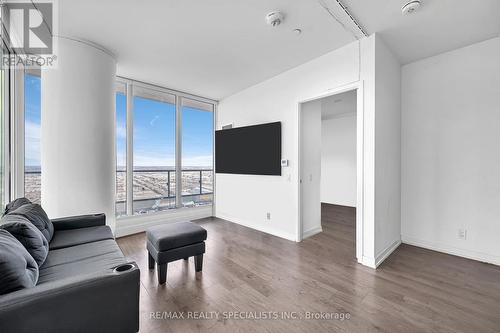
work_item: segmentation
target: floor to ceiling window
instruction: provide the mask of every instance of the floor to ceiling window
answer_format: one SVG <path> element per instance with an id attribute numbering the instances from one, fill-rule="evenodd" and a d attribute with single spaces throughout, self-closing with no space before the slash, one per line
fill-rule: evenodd
<path id="1" fill-rule="evenodd" d="M 117 85 L 116 96 L 117 168 L 116 215 L 120 216 L 149 214 L 184 207 L 193 207 L 213 204 L 213 146 L 214 124 L 214 102 L 142 83 L 138 84 L 131 80 L 120 79 Z M 180 178 L 181 182 L 176 181 Z"/>
<path id="2" fill-rule="evenodd" d="M 183 206 L 195 206 L 208 204 L 212 203 L 213 197 L 213 133 L 214 129 L 213 116 L 213 104 L 205 103 L 186 98 L 182 98 L 182 110 L 181 115 L 182 131 L 182 202 Z"/>
<path id="3" fill-rule="evenodd" d="M 132 89 L 134 93 L 133 104 L 133 214 L 142 214 L 175 208 L 176 200 L 175 180 L 176 122 L 176 104 L 174 95 L 145 88 L 136 87 Z"/>
<path id="4" fill-rule="evenodd" d="M 41 199 L 41 149 L 40 145 L 41 133 L 41 86 L 40 73 L 35 71 L 30 71 L 25 73 L 24 78 L 24 119 L 25 145 L 24 154 L 25 176 L 24 183 L 25 197 L 36 203 L 40 203 Z"/>

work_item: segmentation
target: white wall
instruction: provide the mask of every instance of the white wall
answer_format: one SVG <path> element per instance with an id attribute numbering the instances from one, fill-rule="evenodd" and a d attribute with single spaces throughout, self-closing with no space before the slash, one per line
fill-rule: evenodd
<path id="1" fill-rule="evenodd" d="M 358 168 L 358 179 L 362 179 L 363 186 L 362 207 L 357 207 L 357 216 L 364 221 L 360 237 L 362 241 L 358 260 L 364 264 L 373 267 L 377 266 L 399 245 L 400 239 L 400 118 L 400 64 L 377 35 L 373 35 L 358 42 L 354 42 L 346 46 L 242 91 L 221 101 L 218 110 L 218 128 L 221 124 L 232 123 L 238 126 L 282 120 L 282 156 L 290 161 L 290 167 L 283 169 L 283 177 L 273 177 L 218 174 L 216 190 L 216 216 L 279 236 L 293 240 L 297 239 L 298 197 L 298 103 L 321 95 L 328 95 L 350 83 L 360 82 L 362 89 L 363 128 L 359 137 L 363 139 L 363 150 L 359 152 L 357 160 L 362 161 Z M 271 212 L 271 221 L 266 220 L 266 212 Z"/>
<path id="2" fill-rule="evenodd" d="M 364 194 L 365 203 L 363 211 L 364 224 L 363 233 L 363 252 L 361 256 L 374 260 L 374 145 L 374 119 L 375 107 L 374 98 L 375 36 L 371 36 L 359 42 L 354 42 L 333 52 L 327 54 L 222 100 L 218 106 L 217 127 L 220 128 L 222 124 L 233 123 L 237 126 L 276 121 L 282 121 L 282 157 L 290 161 L 289 167 L 283 169 L 283 176 L 279 177 L 273 176 L 238 175 L 216 174 L 216 216 L 269 233 L 292 240 L 298 238 L 298 139 L 298 103 L 316 96 L 325 94 L 361 79 L 364 92 L 364 110 L 366 114 L 364 121 L 364 134 L 365 150 L 362 154 L 365 165 L 364 174 L 365 187 Z M 266 220 L 266 212 L 271 212 L 271 220 Z"/>
<path id="3" fill-rule="evenodd" d="M 402 137 L 402 233 L 403 242 L 493 263 L 500 264 L 500 150 L 498 146 L 500 141 L 500 38 L 496 38 L 409 64 L 402 68 L 402 94 L 403 98 Z M 458 240 L 458 232 L 461 228 L 467 230 L 467 240 Z"/>
<path id="4" fill-rule="evenodd" d="M 301 143 L 300 168 L 302 183 L 301 182 L 302 205 L 301 213 L 302 217 L 302 237 L 306 238 L 322 231 L 321 222 L 321 203 L 320 192 L 322 175 L 321 172 L 321 156 L 322 106 L 322 100 L 315 100 L 302 104 L 300 116 L 300 133 Z"/>
<path id="5" fill-rule="evenodd" d="M 347 114 L 342 114 L 335 118 L 325 119 L 322 120 L 321 134 L 321 202 L 339 205 L 356 207 L 356 176 L 356 113 L 352 112 Z M 357 108 L 354 102 L 354 110 Z"/>
<path id="6" fill-rule="evenodd" d="M 377 34 L 375 57 L 375 108 L 376 112 L 375 121 L 375 238 L 375 250 L 376 266 L 401 244 L 401 107 L 401 65 L 381 38 Z"/>
<path id="7" fill-rule="evenodd" d="M 41 76 L 41 123 L 42 137 L 41 141 L 42 173 L 42 205 L 51 218 L 72 215 L 106 212 L 108 225 L 114 226 L 115 152 L 115 60 L 108 54 L 88 44 L 59 37 L 58 68 L 43 68 Z"/>

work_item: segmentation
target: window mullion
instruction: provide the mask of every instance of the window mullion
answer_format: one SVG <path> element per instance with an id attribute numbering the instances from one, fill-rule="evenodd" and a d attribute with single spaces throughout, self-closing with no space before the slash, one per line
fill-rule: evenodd
<path id="1" fill-rule="evenodd" d="M 0 149 L 2 156 L 0 157 L 2 160 L 1 167 L 4 169 L 0 171 L 2 177 L 1 186 L 4 186 L 1 190 L 2 194 L 1 201 L 2 207 L 11 200 L 10 182 L 11 184 L 10 173 L 11 168 L 10 149 L 10 145 L 11 139 L 10 135 L 11 131 L 10 123 L 11 115 L 11 106 L 10 102 L 14 92 L 11 89 L 11 70 L 7 68 L 2 68 L 1 82 L 0 86 L 2 90 L 0 93 L 2 96 L 1 101 L 2 105 L 0 107 L 2 108 L 0 117 L 2 118 L 0 124 L 0 134 L 2 137 L 0 141 L 2 145 Z M 0 41 L 2 49 L 1 52 L 3 55 L 9 52 Z"/>
<path id="2" fill-rule="evenodd" d="M 212 200 L 212 212 L 213 216 L 216 216 L 216 186 L 215 165 L 215 157 L 216 153 L 215 146 L 216 148 L 215 141 L 215 131 L 217 127 L 217 108 L 218 106 L 215 102 L 213 105 L 213 113 L 212 117 L 213 121 L 212 132 L 212 148 L 213 146 L 212 155 L 212 193 L 213 191 Z"/>
<path id="3" fill-rule="evenodd" d="M 25 196 L 24 195 L 24 171 L 25 139 L 25 128 L 24 123 L 25 119 L 24 104 L 24 69 L 18 69 L 13 71 L 14 75 L 13 80 L 13 91 L 12 108 L 11 129 L 11 199 Z"/>
<path id="4" fill-rule="evenodd" d="M 176 150 L 175 158 L 176 180 L 176 207 L 178 208 L 182 207 L 182 145 L 181 147 L 182 135 L 181 129 L 182 121 L 181 117 L 182 103 L 182 98 L 176 94 L 176 141 L 175 143 L 176 147 L 175 152 Z"/>

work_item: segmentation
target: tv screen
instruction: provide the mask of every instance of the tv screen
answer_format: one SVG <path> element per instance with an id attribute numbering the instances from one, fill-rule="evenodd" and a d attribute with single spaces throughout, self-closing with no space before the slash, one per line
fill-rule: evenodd
<path id="1" fill-rule="evenodd" d="M 265 124 L 235 128 L 216 131 L 215 136 L 216 173 L 239 174 L 268 175 L 281 175 L 281 122 L 274 122 Z"/>

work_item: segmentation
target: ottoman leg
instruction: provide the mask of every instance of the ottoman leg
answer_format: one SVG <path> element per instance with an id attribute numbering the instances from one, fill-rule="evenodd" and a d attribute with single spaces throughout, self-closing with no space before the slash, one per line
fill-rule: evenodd
<path id="1" fill-rule="evenodd" d="M 198 272 L 202 271 L 203 261 L 203 254 L 199 254 L 194 257 L 195 267 L 195 271 Z"/>
<path id="2" fill-rule="evenodd" d="M 149 269 L 154 269 L 154 265 L 155 263 L 154 259 L 148 251 L 148 265 Z"/>
<path id="3" fill-rule="evenodd" d="M 167 267 L 168 263 L 163 263 L 165 264 L 158 264 L 158 282 L 160 285 L 165 284 L 166 280 L 167 271 Z"/>

